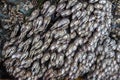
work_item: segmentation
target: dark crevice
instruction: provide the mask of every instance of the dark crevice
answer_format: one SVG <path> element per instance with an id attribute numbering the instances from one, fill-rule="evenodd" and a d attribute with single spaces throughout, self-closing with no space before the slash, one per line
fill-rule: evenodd
<path id="1" fill-rule="evenodd" d="M 9 75 L 9 74 L 6 70 L 5 65 L 4 67 L 3 62 L 1 62 L 0 65 L 0 79 L 6 79 L 15 80 L 15 78 L 13 76 Z"/>

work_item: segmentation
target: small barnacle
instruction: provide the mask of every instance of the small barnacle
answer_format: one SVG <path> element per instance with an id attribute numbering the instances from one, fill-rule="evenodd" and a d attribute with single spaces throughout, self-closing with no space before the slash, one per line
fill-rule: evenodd
<path id="1" fill-rule="evenodd" d="M 57 55 L 55 65 L 56 63 L 56 67 L 59 67 L 63 65 L 64 63 L 64 54 L 61 54 L 61 53 Z"/>
<path id="2" fill-rule="evenodd" d="M 49 7 L 51 3 L 49 2 L 51 1 L 46 1 L 43 5 L 43 7 L 41 11 L 42 14 L 46 14 L 45 13 Z"/>
<path id="3" fill-rule="evenodd" d="M 104 4 L 108 1 L 106 0 L 99 0 L 100 5 L 101 4 Z"/>
<path id="4" fill-rule="evenodd" d="M 56 53 L 52 53 L 50 57 L 50 62 L 52 66 L 55 66 L 55 62 L 57 57 Z"/>
<path id="5" fill-rule="evenodd" d="M 101 10 L 95 10 L 94 13 L 96 15 L 101 15 L 102 11 L 101 13 Z"/>
<path id="6" fill-rule="evenodd" d="M 35 28 L 35 30 L 40 28 L 43 23 L 43 18 L 44 17 L 40 16 L 35 20 L 33 21 L 33 25 Z"/>
<path id="7" fill-rule="evenodd" d="M 73 28 L 74 28 L 74 27 L 79 25 L 81 21 L 79 20 L 72 20 L 70 24 L 70 27 Z"/>
<path id="8" fill-rule="evenodd" d="M 31 55 L 31 57 L 33 57 L 33 61 L 37 60 L 43 57 L 43 53 L 39 49 L 38 50 L 36 50 L 36 52 L 34 53 L 34 55 Z M 33 56 L 34 56 L 34 57 Z"/>
<path id="9" fill-rule="evenodd" d="M 19 52 L 16 53 L 20 55 L 21 55 L 20 58 L 20 60 L 24 60 L 25 59 L 29 56 L 29 52 L 23 52 L 23 54 L 22 54 Z"/>
<path id="10" fill-rule="evenodd" d="M 69 76 L 73 76 L 72 75 L 74 72 L 75 74 L 78 69 L 76 61 L 75 63 L 72 63 L 71 66 L 70 71 L 73 73 L 71 74 L 70 72 Z"/>
<path id="11" fill-rule="evenodd" d="M 38 17 L 40 11 L 41 10 L 37 9 L 32 12 L 30 17 L 29 18 L 30 21 L 36 18 L 37 17 Z"/>
<path id="12" fill-rule="evenodd" d="M 58 28 L 66 26 L 70 23 L 70 20 L 66 18 L 63 18 L 62 20 L 55 22 L 55 24 L 50 28 L 53 29 Z"/>
<path id="13" fill-rule="evenodd" d="M 31 65 L 33 60 L 31 59 L 25 59 L 21 61 L 20 69 L 21 68 L 27 68 Z"/>
<path id="14" fill-rule="evenodd" d="M 102 9 L 103 7 L 103 5 L 101 4 L 95 4 L 95 8 L 98 9 Z"/>
<path id="15" fill-rule="evenodd" d="M 33 72 L 32 76 L 33 75 L 38 74 L 40 69 L 40 65 L 39 62 L 34 62 L 32 68 L 31 69 Z"/>
<path id="16" fill-rule="evenodd" d="M 11 58 L 16 58 L 20 59 L 21 55 L 19 54 L 14 54 L 14 56 L 13 54 Z"/>
<path id="17" fill-rule="evenodd" d="M 58 4 L 58 5 L 56 9 L 57 12 L 61 12 L 63 9 L 64 11 L 64 9 L 66 5 L 65 3 L 62 3 Z"/>
<path id="18" fill-rule="evenodd" d="M 77 46 L 73 44 L 76 44 L 74 43 L 73 43 L 69 45 L 68 50 L 66 53 L 66 56 L 71 55 L 73 52 L 74 54 L 74 52 L 77 48 Z"/>
<path id="19" fill-rule="evenodd" d="M 68 4 L 66 5 L 66 9 L 67 9 L 75 5 L 78 1 L 79 0 L 72 0 L 68 1 Z"/>
<path id="20" fill-rule="evenodd" d="M 45 12 L 45 16 L 50 16 L 55 12 L 56 8 L 56 6 L 55 5 L 51 5 L 48 9 L 46 13 Z"/>
<path id="21" fill-rule="evenodd" d="M 40 39 L 40 35 L 35 35 L 34 40 L 33 38 L 32 44 L 33 44 L 37 43 Z"/>
<path id="22" fill-rule="evenodd" d="M 32 41 L 32 39 L 30 38 L 27 39 L 23 44 L 24 44 L 24 46 L 23 46 L 25 48 L 26 47 L 26 49 L 28 48 Z M 25 46 L 25 45 L 27 45 Z M 28 47 L 27 47 L 28 46 Z"/>
<path id="23" fill-rule="evenodd" d="M 92 12 L 94 11 L 94 6 L 91 4 L 90 3 L 87 7 L 87 11 Z M 96 5 L 96 4 L 95 3 L 95 5 Z"/>
<path id="24" fill-rule="evenodd" d="M 45 53 L 41 59 L 41 62 L 42 64 L 49 60 L 50 56 L 50 54 L 49 53 Z"/>
<path id="25" fill-rule="evenodd" d="M 72 19 L 79 18 L 80 17 L 82 12 L 80 10 L 76 12 L 72 15 Z"/>
<path id="26" fill-rule="evenodd" d="M 70 34 L 71 38 L 72 39 L 73 39 L 77 36 L 76 32 L 74 32 Z"/>
<path id="27" fill-rule="evenodd" d="M 56 33 L 54 37 L 57 38 L 62 37 L 68 32 L 65 30 L 59 30 L 58 33 Z M 59 34 L 60 33 L 62 34 Z"/>
<path id="28" fill-rule="evenodd" d="M 41 48 L 42 51 L 44 51 L 48 48 L 50 44 L 48 43 L 44 43 L 42 47 Z"/>
<path id="29" fill-rule="evenodd" d="M 98 0 L 89 0 L 89 3 L 94 3 L 100 1 Z"/>
<path id="30" fill-rule="evenodd" d="M 71 11 L 72 13 L 76 11 L 79 11 L 82 7 L 82 3 L 79 2 L 79 3 L 74 6 L 73 6 Z"/>
<path id="31" fill-rule="evenodd" d="M 87 11 L 85 10 L 80 14 L 82 15 L 77 18 L 79 19 L 83 18 L 87 15 Z"/>
<path id="32" fill-rule="evenodd" d="M 43 21 L 43 27 L 45 27 L 45 30 L 49 24 L 51 20 L 51 17 L 45 17 Z"/>
<path id="33" fill-rule="evenodd" d="M 18 25 L 16 25 L 16 26 L 11 34 L 10 38 L 11 37 L 12 38 L 16 36 L 19 30 L 20 26 Z"/>
<path id="34" fill-rule="evenodd" d="M 43 42 L 41 40 L 32 45 L 31 50 L 38 49 L 43 45 Z"/>
<path id="35" fill-rule="evenodd" d="M 29 32 L 32 27 L 32 23 L 30 22 L 27 23 L 22 25 L 20 31 L 24 33 L 28 32 L 28 30 Z M 22 33 L 21 32 L 21 34 L 22 34 Z"/>
<path id="36" fill-rule="evenodd" d="M 87 21 L 91 22 L 89 21 L 93 22 L 96 18 L 96 16 L 90 16 L 89 20 Z"/>
<path id="37" fill-rule="evenodd" d="M 30 50 L 29 53 L 29 57 L 34 57 L 32 56 L 36 55 L 37 51 L 36 53 L 35 50 Z"/>
<path id="38" fill-rule="evenodd" d="M 70 10 L 65 10 L 60 13 L 62 17 L 68 16 L 72 13 L 71 12 Z"/>
<path id="39" fill-rule="evenodd" d="M 83 2 L 82 5 L 83 5 L 82 9 L 85 9 L 87 7 L 88 3 L 87 2 Z"/>
<path id="40" fill-rule="evenodd" d="M 12 46 L 14 47 L 8 47 L 6 51 L 5 52 L 6 55 L 5 56 L 6 58 L 12 56 L 16 51 L 16 46 Z"/>

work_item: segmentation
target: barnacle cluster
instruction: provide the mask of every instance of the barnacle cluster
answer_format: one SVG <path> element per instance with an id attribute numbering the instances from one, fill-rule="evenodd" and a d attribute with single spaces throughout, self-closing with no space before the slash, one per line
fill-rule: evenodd
<path id="1" fill-rule="evenodd" d="M 5 35 L 4 33 L 5 38 L 1 39 L 0 42 L 5 39 L 4 44 L 1 49 L 5 67 L 7 71 L 11 75 L 20 80 L 39 80 L 37 79 L 44 80 L 55 80 L 65 78 L 72 80 L 80 76 L 81 77 L 86 80 L 120 80 L 120 33 L 119 20 L 120 18 L 115 17 L 120 15 L 118 12 L 120 12 L 120 7 L 119 0 L 114 2 L 113 0 L 55 0 L 57 1 L 51 0 L 43 1 L 41 7 L 36 6 L 37 1 L 31 0 L 26 0 L 22 2 L 18 0 L 18 2 L 10 2 L 13 0 L 3 0 L 2 3 L 4 3 L 0 14 L 3 18 L 1 20 L 2 31 L 5 30 Z M 113 11 L 113 7 L 118 10 Z M 4 17 L 8 14 L 8 18 Z M 12 3 L 9 6 L 8 3 Z M 7 9 L 8 13 L 7 11 L 3 9 Z"/>

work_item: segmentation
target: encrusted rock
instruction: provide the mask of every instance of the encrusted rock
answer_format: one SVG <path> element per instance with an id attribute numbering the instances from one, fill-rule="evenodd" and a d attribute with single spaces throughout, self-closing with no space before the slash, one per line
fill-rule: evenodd
<path id="1" fill-rule="evenodd" d="M 12 75 L 16 78 L 22 80 L 26 79 L 35 80 L 41 79 L 46 80 L 52 79 L 53 80 L 64 78 L 71 79 L 69 80 L 75 79 L 80 76 L 88 80 L 115 80 L 120 79 L 119 75 L 120 73 L 120 59 L 119 61 L 120 55 L 120 36 L 119 27 L 112 27 L 114 16 L 112 13 L 113 3 L 109 0 L 91 0 L 87 1 L 77 0 L 61 0 L 55 3 L 57 4 L 52 3 L 52 0 L 43 2 L 40 9 L 37 7 L 36 9 L 29 1 L 29 5 L 26 7 L 31 10 L 34 9 L 27 17 L 26 14 L 20 12 L 23 18 L 17 17 L 17 13 L 11 13 L 15 12 L 12 6 L 13 10 L 14 11 L 10 12 L 11 16 L 10 17 L 14 20 L 9 22 L 9 19 L 2 19 L 3 24 L 2 25 L 3 28 L 10 31 L 10 35 L 9 39 L 4 44 L 2 51 L 2 55 L 4 58 L 4 64 L 8 73 Z M 16 15 L 13 18 L 12 14 Z M 5 28 L 9 25 L 10 27 Z M 28 3 L 24 3 L 24 5 L 26 4 Z M 28 10 L 24 8 L 23 8 L 23 9 Z"/>

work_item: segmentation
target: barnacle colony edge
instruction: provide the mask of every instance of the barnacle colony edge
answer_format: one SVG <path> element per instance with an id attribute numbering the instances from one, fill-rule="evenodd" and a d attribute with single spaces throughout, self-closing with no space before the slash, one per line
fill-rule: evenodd
<path id="1" fill-rule="evenodd" d="M 0 19 L 1 23 L 0 34 L 0 43 L 2 44 L 0 49 L 2 56 L 2 60 L 7 72 L 14 77 L 19 80 L 49 80 L 49 79 L 53 80 L 65 78 L 70 80 L 75 79 L 79 76 L 83 77 L 83 80 L 119 80 L 120 78 L 120 29 L 119 25 L 120 7 L 120 0 L 60 0 L 54 1 L 56 0 L 51 0 L 43 1 L 40 8 L 36 5 L 38 0 L 0 0 Z"/>

